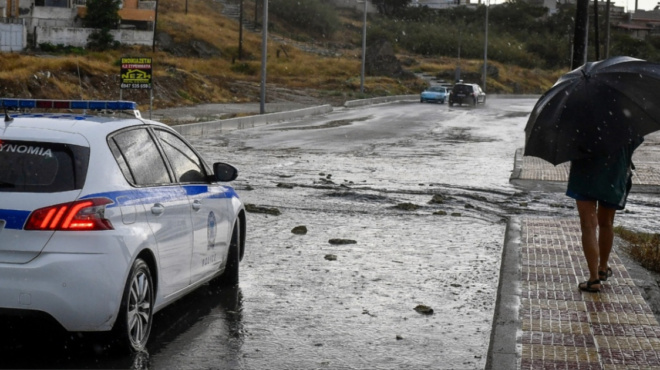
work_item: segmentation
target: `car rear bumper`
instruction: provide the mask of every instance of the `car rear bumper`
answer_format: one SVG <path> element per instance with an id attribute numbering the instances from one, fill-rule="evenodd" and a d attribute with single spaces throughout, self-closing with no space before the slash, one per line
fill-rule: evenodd
<path id="1" fill-rule="evenodd" d="M 106 331 L 112 328 L 118 312 L 130 259 L 130 256 L 123 253 L 120 244 L 104 238 L 99 238 L 87 246 L 93 253 L 59 253 L 43 252 L 38 257 L 26 264 L 0 264 L 0 309 L 34 311 L 42 312 L 51 316 L 68 331 Z"/>

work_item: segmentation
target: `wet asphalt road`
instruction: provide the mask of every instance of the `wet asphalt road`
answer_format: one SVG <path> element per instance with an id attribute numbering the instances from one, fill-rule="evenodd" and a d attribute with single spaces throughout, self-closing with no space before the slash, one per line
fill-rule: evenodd
<path id="1" fill-rule="evenodd" d="M 279 211 L 279 215 L 264 213 L 248 213 L 247 249 L 242 264 L 240 288 L 218 292 L 203 288 L 157 314 L 148 353 L 132 358 L 119 358 L 97 349 L 95 336 L 74 336 L 43 325 L 12 321 L 4 324 L 8 331 L 0 342 L 2 368 L 121 368 L 190 369 L 480 369 L 485 367 L 497 290 L 499 268 L 507 216 L 520 213 L 551 214 L 574 212 L 571 202 L 560 194 L 526 193 L 508 184 L 515 150 L 524 144 L 524 125 L 535 99 L 503 99 L 489 101 L 485 107 L 474 108 L 414 103 L 398 103 L 337 111 L 325 116 L 202 137 L 189 138 L 210 162 L 225 161 L 238 167 L 241 175 L 233 184 L 246 204 Z M 291 233 L 296 226 L 306 226 L 306 235 Z M 424 306 L 433 312 L 419 312 L 416 308 Z"/>

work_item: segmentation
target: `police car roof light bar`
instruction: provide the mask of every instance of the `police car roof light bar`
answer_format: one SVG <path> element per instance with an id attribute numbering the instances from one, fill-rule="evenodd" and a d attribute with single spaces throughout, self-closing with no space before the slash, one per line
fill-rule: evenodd
<path id="1" fill-rule="evenodd" d="M 116 101 L 94 100 L 61 100 L 39 99 L 28 99 L 0 98 L 0 107 L 7 109 L 59 109 L 82 110 L 110 110 L 114 111 L 121 110 L 126 110 L 133 111 L 136 117 L 140 118 L 140 114 L 136 103 L 131 101 Z"/>

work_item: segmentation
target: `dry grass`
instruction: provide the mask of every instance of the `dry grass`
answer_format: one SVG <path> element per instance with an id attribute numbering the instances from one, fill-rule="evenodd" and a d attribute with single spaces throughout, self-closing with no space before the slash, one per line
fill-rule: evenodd
<path id="1" fill-rule="evenodd" d="M 147 47 L 127 47 L 102 53 L 88 52 L 83 55 L 43 56 L 13 53 L 0 53 L 0 95 L 10 97 L 56 98 L 92 98 L 97 99 L 116 98 L 119 93 L 119 59 L 123 56 L 144 56 L 153 58 L 154 92 L 154 108 L 160 108 L 205 103 L 248 102 L 259 98 L 252 91 L 237 89 L 236 81 L 248 84 L 259 84 L 261 67 L 261 34 L 244 30 L 243 35 L 244 60 L 236 61 L 238 45 L 238 21 L 223 17 L 217 4 L 203 0 L 187 0 L 189 12 L 185 12 L 185 2 L 176 0 L 160 0 L 158 11 L 158 31 L 168 33 L 176 42 L 186 46 L 197 39 L 218 50 L 218 57 L 181 57 Z M 268 50 L 267 83 L 271 86 L 314 91 L 319 96 L 347 98 L 380 96 L 390 94 L 418 94 L 426 83 L 417 79 L 402 80 L 385 77 L 365 77 L 365 94 L 360 93 L 361 49 L 359 43 L 362 22 L 344 17 L 345 27 L 330 40 L 318 40 L 298 34 L 298 39 L 307 39 L 317 47 L 327 47 L 338 56 L 329 57 L 303 51 L 293 46 L 294 40 L 269 41 Z M 499 72 L 497 77 L 488 79 L 488 93 L 541 93 L 552 85 L 561 72 L 555 71 L 525 70 L 520 68 L 493 63 Z M 412 71 L 446 76 L 446 81 L 452 81 L 458 61 L 454 58 L 442 57 L 422 57 L 414 55 L 399 55 L 399 59 L 406 62 L 406 68 Z M 482 61 L 461 59 L 460 63 L 463 73 L 475 82 L 480 82 Z M 148 93 L 124 90 L 124 99 L 133 98 L 140 104 L 148 103 Z M 251 8 L 247 7 L 246 19 L 251 19 Z M 276 25 L 275 30 L 288 32 L 283 26 Z"/>
<path id="2" fill-rule="evenodd" d="M 615 227 L 615 234 L 627 242 L 623 247 L 623 250 L 627 252 L 630 256 L 642 266 L 651 271 L 660 272 L 660 234 L 656 234 L 635 232 L 619 226 L 620 227 Z"/>

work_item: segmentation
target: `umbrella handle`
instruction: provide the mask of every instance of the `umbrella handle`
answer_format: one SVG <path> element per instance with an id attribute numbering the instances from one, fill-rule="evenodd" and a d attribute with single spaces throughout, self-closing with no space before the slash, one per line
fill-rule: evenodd
<path id="1" fill-rule="evenodd" d="M 590 74 L 586 73 L 584 69 L 582 69 L 581 72 L 583 75 L 585 79 L 585 80 L 589 80 L 590 78 Z"/>

